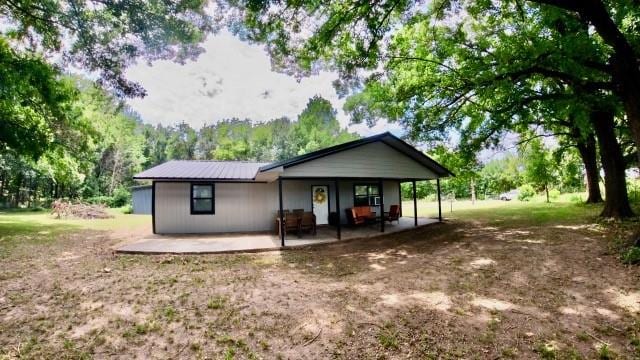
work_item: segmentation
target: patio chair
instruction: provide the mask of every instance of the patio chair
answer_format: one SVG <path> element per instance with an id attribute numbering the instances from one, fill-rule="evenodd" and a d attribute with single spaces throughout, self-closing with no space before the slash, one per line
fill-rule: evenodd
<path id="1" fill-rule="evenodd" d="M 285 213 L 284 224 L 284 232 L 286 236 L 289 232 L 295 231 L 294 232 L 298 235 L 296 236 L 300 237 L 300 220 L 299 218 L 296 214 L 292 213 Z"/>
<path id="2" fill-rule="evenodd" d="M 354 225 L 358 225 L 365 224 L 369 222 L 375 221 L 375 215 L 371 212 L 370 207 L 366 206 L 360 206 L 358 207 L 354 207 L 346 210 L 347 214 L 350 224 Z"/>
<path id="3" fill-rule="evenodd" d="M 290 211 L 286 209 L 284 210 L 283 211 L 283 216 L 286 216 L 289 212 L 290 214 Z M 278 217 L 280 216 L 280 212 L 278 209 L 277 214 L 276 216 Z"/>
<path id="4" fill-rule="evenodd" d="M 292 212 L 298 216 L 301 216 L 304 211 L 306 210 L 302 209 L 293 209 Z"/>
<path id="5" fill-rule="evenodd" d="M 300 219 L 300 230 L 303 231 L 310 231 L 315 237 L 316 233 L 316 218 L 314 214 L 310 212 L 303 212 Z"/>
<path id="6" fill-rule="evenodd" d="M 391 205 L 390 207 L 390 211 L 385 213 L 385 221 L 394 222 L 392 221 L 397 221 L 399 225 L 400 210 L 399 212 L 399 205 Z"/>

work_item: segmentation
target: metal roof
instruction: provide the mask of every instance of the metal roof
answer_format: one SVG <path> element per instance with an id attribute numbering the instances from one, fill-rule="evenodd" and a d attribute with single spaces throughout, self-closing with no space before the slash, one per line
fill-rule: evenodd
<path id="1" fill-rule="evenodd" d="M 375 142 L 382 142 L 411 158 L 431 170 L 440 177 L 456 176 L 453 173 L 440 164 L 412 146 L 389 132 L 380 134 L 330 147 L 285 160 L 269 163 L 234 161 L 182 160 L 172 160 L 149 169 L 134 176 L 135 180 L 158 179 L 172 180 L 170 179 L 212 180 L 249 181 L 254 180 L 259 172 L 264 172 L 280 167 L 285 168 L 367 144 Z"/>
<path id="2" fill-rule="evenodd" d="M 268 163 L 233 161 L 172 160 L 165 163 L 161 164 L 135 175 L 134 179 L 140 180 L 149 179 L 201 179 L 206 180 L 210 179 L 233 180 L 253 180 L 260 167 Z"/>

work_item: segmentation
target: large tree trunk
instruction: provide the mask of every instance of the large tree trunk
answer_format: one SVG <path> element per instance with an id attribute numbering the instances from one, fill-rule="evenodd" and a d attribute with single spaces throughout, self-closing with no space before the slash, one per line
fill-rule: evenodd
<path id="1" fill-rule="evenodd" d="M 626 59 L 621 59 L 617 56 L 613 56 L 611 61 L 613 72 L 613 81 L 619 85 L 620 93 L 624 106 L 627 117 L 627 122 L 629 126 L 632 137 L 636 146 L 636 154 L 638 158 L 638 164 L 640 167 L 640 71 L 638 67 L 636 58 L 630 59 L 635 65 L 631 64 L 626 64 Z"/>
<path id="2" fill-rule="evenodd" d="M 613 111 L 593 111 L 591 114 L 591 121 L 594 128 L 600 149 L 601 161 L 603 169 L 605 173 L 605 206 L 600 216 L 606 217 L 623 218 L 633 216 L 633 212 L 630 206 L 627 191 L 625 173 L 625 164 L 622 152 L 614 131 L 615 127 Z"/>
<path id="3" fill-rule="evenodd" d="M 550 203 L 549 190 L 548 185 L 549 184 L 545 183 L 544 187 L 546 195 L 546 202 L 549 203 Z"/>
<path id="4" fill-rule="evenodd" d="M 576 137 L 577 141 L 576 145 L 585 169 L 588 197 L 585 203 L 598 203 L 602 202 L 602 198 L 599 183 L 599 174 L 597 162 L 597 155 L 596 142 L 593 135 L 589 134 L 585 140 L 581 137 Z"/>
<path id="5" fill-rule="evenodd" d="M 476 200 L 476 195 L 475 180 L 472 179 L 470 183 L 471 196 L 472 204 L 475 204 Z"/>

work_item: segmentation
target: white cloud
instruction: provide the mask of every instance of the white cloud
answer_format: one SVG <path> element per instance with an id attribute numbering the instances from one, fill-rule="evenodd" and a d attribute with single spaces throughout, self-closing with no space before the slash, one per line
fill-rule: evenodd
<path id="1" fill-rule="evenodd" d="M 195 61 L 182 65 L 168 61 L 158 61 L 151 64 L 137 64 L 128 70 L 127 77 L 142 84 L 149 94 L 144 99 L 132 99 L 127 102 L 148 122 L 169 125 L 184 121 L 197 128 L 227 118 L 236 117 L 241 119 L 248 118 L 257 121 L 265 121 L 282 116 L 286 116 L 294 120 L 305 107 L 309 99 L 315 95 L 319 95 L 329 100 L 338 111 L 338 118 L 343 126 L 347 126 L 349 122 L 348 116 L 341 110 L 345 99 L 339 99 L 331 83 L 337 75 L 331 72 L 326 72 L 298 81 L 292 77 L 271 71 L 269 59 L 261 46 L 248 44 L 239 40 L 227 32 L 223 32 L 211 37 L 202 45 L 206 51 Z M 350 129 L 364 135 L 369 135 L 386 131 L 402 134 L 402 129 L 398 126 L 381 122 L 370 130 L 366 125 L 351 126 Z"/>

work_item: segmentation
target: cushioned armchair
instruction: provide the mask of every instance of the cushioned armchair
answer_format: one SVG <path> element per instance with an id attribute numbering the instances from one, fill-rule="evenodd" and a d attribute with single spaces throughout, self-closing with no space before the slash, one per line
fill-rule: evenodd
<path id="1" fill-rule="evenodd" d="M 372 212 L 370 206 L 357 206 L 359 207 L 354 207 L 350 209 L 347 209 L 347 215 L 351 224 L 356 225 L 364 224 L 368 222 L 375 221 L 375 213 Z"/>

